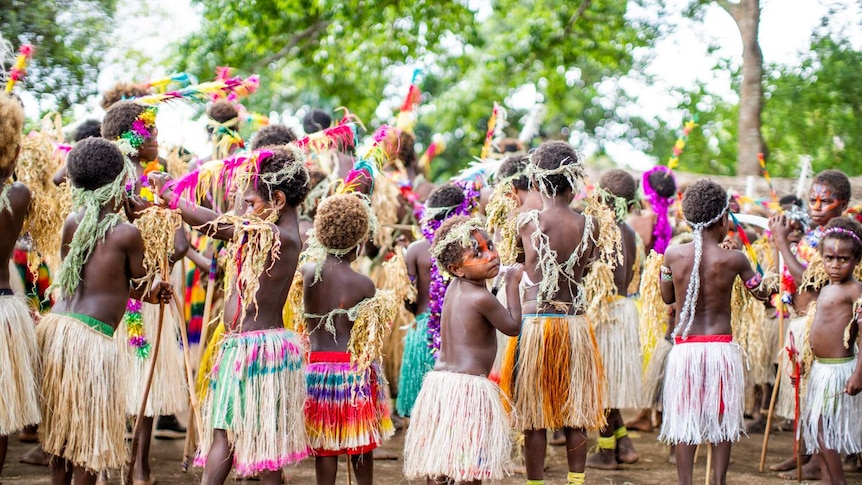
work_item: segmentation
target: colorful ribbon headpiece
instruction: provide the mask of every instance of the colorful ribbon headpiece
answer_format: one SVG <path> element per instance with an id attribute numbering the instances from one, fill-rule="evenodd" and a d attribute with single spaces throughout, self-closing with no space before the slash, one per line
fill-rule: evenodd
<path id="1" fill-rule="evenodd" d="M 22 44 L 19 49 L 19 53 L 14 64 L 9 72 L 9 74 L 5 89 L 5 93 L 11 93 L 16 83 L 24 78 L 26 71 L 26 66 L 33 53 L 33 46 L 29 44 Z"/>

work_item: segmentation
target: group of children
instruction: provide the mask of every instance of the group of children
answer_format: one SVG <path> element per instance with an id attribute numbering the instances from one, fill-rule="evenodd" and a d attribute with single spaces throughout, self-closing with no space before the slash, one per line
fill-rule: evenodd
<path id="1" fill-rule="evenodd" d="M 733 336 L 736 290 L 762 300 L 791 293 L 797 315 L 807 310 L 810 324 L 792 325 L 788 337 L 810 352 L 814 362 L 804 366 L 803 441 L 828 483 L 845 483 L 840 454 L 862 454 L 862 370 L 855 355 L 862 288 L 853 273 L 862 256 L 862 226 L 843 215 L 850 200 L 850 183 L 841 171 L 824 171 L 813 180 L 807 206 L 813 228 L 795 245 L 789 213 L 770 219 L 771 238 L 786 266 L 771 268 L 797 284 L 781 286 L 728 240 L 735 201 L 723 187 L 704 179 L 683 191 L 678 214 L 688 242 L 673 241 L 668 206 L 677 195 L 672 173 L 661 166 L 642 177 L 649 207 L 637 212 L 638 183 L 627 170 L 607 170 L 587 198 L 584 159 L 564 141 L 545 141 L 527 155 L 520 146 L 494 165 L 493 188 L 464 176 L 432 189 L 422 177 L 409 128 L 382 130 L 362 152 L 343 145 L 348 136 L 317 110 L 307 117 L 309 137 L 300 140 L 286 127 L 274 125 L 258 132 L 246 153 L 228 100 L 211 110 L 214 158 L 192 163 L 190 175 L 175 175 L 159 155 L 155 108 L 142 93 L 110 105 L 98 135 L 80 140 L 71 148 L 55 182 L 70 185 L 70 211 L 57 235 L 62 259 L 52 281 L 53 308 L 41 316 L 13 293 L 8 261 L 33 206 L 31 190 L 16 180 L 16 162 L 22 147 L 23 113 L 17 98 L 0 94 L 0 219 L 10 230 L 0 236 L 0 439 L 0 465 L 11 433 L 38 423 L 40 444 L 49 456 L 52 483 L 94 483 L 127 466 L 126 417 L 137 415 L 130 477 L 136 485 L 150 484 L 149 443 L 154 420 L 200 401 L 189 425 L 201 432 L 194 464 L 203 467 L 202 484 L 223 484 L 231 474 L 281 484 L 282 469 L 313 455 L 318 484 L 335 484 L 338 455 L 348 455 L 358 484 L 373 484 L 373 450 L 395 434 L 395 416 L 408 418 L 403 455 L 404 477 L 435 483 L 478 483 L 511 475 L 516 432 L 523 435 L 526 483 L 543 484 L 549 430 L 556 430 L 566 448 L 567 484 L 585 484 L 585 468 L 613 469 L 639 460 L 620 410 L 659 405 L 664 410 L 659 439 L 674 446 L 679 483 L 690 484 L 696 445 L 710 443 L 716 483 L 725 483 L 732 444 L 744 434 L 746 380 L 743 350 Z M 199 372 L 203 385 L 196 390 L 185 357 L 185 324 L 170 273 L 185 256 L 224 280 L 222 302 Z M 385 344 L 404 307 L 413 315 L 398 356 Z M 660 327 L 645 373 L 639 353 L 644 326 Z M 652 314 L 638 308 L 637 297 L 659 299 Z M 398 374 L 388 376 L 382 359 L 402 359 Z M 597 452 L 588 454 L 587 430 L 599 431 Z M 362 259 L 373 255 L 382 263 L 379 279 Z"/>

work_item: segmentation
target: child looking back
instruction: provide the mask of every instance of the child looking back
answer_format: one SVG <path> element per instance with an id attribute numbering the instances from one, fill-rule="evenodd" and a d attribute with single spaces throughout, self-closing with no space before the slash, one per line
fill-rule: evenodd
<path id="1" fill-rule="evenodd" d="M 455 215 L 443 223 L 435 236 L 431 251 L 438 264 L 453 276 L 445 297 L 442 314 L 441 347 L 434 370 L 426 375 L 414 408 L 412 421 L 405 437 L 404 472 L 408 479 L 428 478 L 428 483 L 442 483 L 438 479 L 450 479 L 462 483 L 479 483 L 484 479 L 499 480 L 511 472 L 510 425 L 501 401 L 498 387 L 488 377 L 496 356 L 496 329 L 512 337 L 519 333 L 521 312 L 518 284 L 523 272 L 521 265 L 512 266 L 506 273 L 509 309 L 504 308 L 486 287 L 486 280 L 494 278 L 499 272 L 500 262 L 492 241 L 480 220 Z"/>
<path id="2" fill-rule="evenodd" d="M 381 304 L 385 306 L 386 292 L 377 293 L 372 279 L 351 269 L 360 247 L 366 242 L 369 232 L 370 208 L 357 194 L 347 193 L 328 197 L 319 204 L 314 223 L 314 238 L 309 242 L 310 251 L 322 248 L 320 260 L 302 266 L 304 314 L 309 331 L 310 351 L 306 376 L 309 393 L 305 408 L 306 423 L 310 444 L 315 453 L 317 484 L 335 484 L 338 455 L 346 454 L 351 458 L 358 485 L 371 485 L 373 481 L 373 450 L 395 433 L 384 392 L 384 381 L 378 360 L 379 347 L 370 361 L 360 362 L 356 350 L 374 343 L 361 340 L 361 335 L 372 336 L 378 332 L 365 332 L 363 326 L 370 322 L 369 317 L 383 319 L 387 310 L 379 311 Z M 394 318 L 396 304 L 391 294 L 389 310 Z"/>
<path id="3" fill-rule="evenodd" d="M 719 246 L 727 234 L 728 224 L 729 197 L 722 187 L 710 180 L 700 180 L 686 190 L 682 203 L 683 215 L 693 231 L 693 242 L 669 247 L 666 252 L 660 278 L 661 295 L 666 304 L 674 304 L 677 320 L 673 333 L 675 344 L 668 357 L 664 387 L 664 419 L 659 439 L 675 446 L 679 484 L 691 484 L 695 446 L 708 441 L 713 447 L 715 484 L 725 484 L 732 442 L 738 440 L 744 429 L 744 377 L 741 350 L 733 341 L 731 323 L 731 292 L 736 276 L 740 277 L 749 291 L 761 300 L 770 294 L 741 251 L 726 250 Z"/>
<path id="4" fill-rule="evenodd" d="M 862 303 L 862 284 L 853 277 L 854 269 L 862 257 L 862 226 L 850 219 L 834 218 L 826 225 L 821 237 L 819 246 L 829 283 L 821 289 L 817 301 L 817 309 L 810 329 L 809 340 L 815 359 L 810 369 L 803 418 L 804 437 L 808 453 L 820 453 L 824 464 L 823 484 L 846 485 L 840 453 L 855 454 L 862 452 L 862 397 L 857 395 L 862 389 L 862 369 L 857 360 L 854 343 L 858 335 L 858 319 Z"/>

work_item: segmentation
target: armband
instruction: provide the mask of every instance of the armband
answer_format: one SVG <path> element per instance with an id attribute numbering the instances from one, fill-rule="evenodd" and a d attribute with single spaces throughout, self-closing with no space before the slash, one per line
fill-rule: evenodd
<path id="1" fill-rule="evenodd" d="M 758 287 L 762 282 L 762 278 L 759 274 L 755 273 L 755 275 L 748 280 L 745 281 L 744 284 L 747 289 L 752 290 Z"/>
<path id="2" fill-rule="evenodd" d="M 660 277 L 661 281 L 672 282 L 673 280 L 673 274 L 670 268 L 664 265 L 661 265 L 660 270 Z"/>

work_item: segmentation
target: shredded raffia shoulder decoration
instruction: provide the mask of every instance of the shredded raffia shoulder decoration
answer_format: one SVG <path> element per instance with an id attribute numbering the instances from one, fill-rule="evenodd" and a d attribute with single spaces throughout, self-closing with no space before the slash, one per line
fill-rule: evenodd
<path id="1" fill-rule="evenodd" d="M 477 217 L 474 217 L 451 229 L 442 240 L 433 242 L 429 252 L 441 271 L 445 272 L 448 270 L 439 264 L 439 257 L 447 247 L 454 244 L 462 248 L 467 248 L 472 247 L 473 243 L 472 232 L 485 229 L 485 225 L 483 220 Z"/>
<path id="2" fill-rule="evenodd" d="M 27 217 L 24 227 L 31 237 L 37 250 L 28 253 L 28 266 L 31 274 L 36 275 L 42 258 L 44 259 L 52 274 L 58 271 L 60 264 L 60 252 L 62 244 L 62 231 L 57 229 L 63 226 L 64 220 L 70 211 L 71 201 L 71 190 L 67 182 L 58 186 L 53 183 L 52 176 L 61 166 L 61 162 L 54 154 L 54 139 L 44 132 L 33 131 L 21 140 L 21 149 L 16 168 L 16 178 L 30 189 L 32 195 Z M 2 198 L 7 196 L 9 190 L 4 190 L 0 198 L 0 206 L 2 206 Z"/>
<path id="3" fill-rule="evenodd" d="M 827 274 L 823 263 L 822 256 L 819 251 L 814 251 L 802 276 L 802 281 L 799 285 L 799 291 L 818 291 L 830 282 Z"/>
<path id="4" fill-rule="evenodd" d="M 541 230 L 538 209 L 519 214 L 518 223 L 519 229 L 529 224 L 533 225 L 534 229 L 530 236 L 532 245 L 537 253 L 539 269 L 542 276 L 536 298 L 538 307 L 548 303 L 560 310 L 566 310 L 573 306 L 575 308 L 583 308 L 585 301 L 585 297 L 582 283 L 574 278 L 574 268 L 581 260 L 587 252 L 588 248 L 597 243 L 595 236 L 597 222 L 590 216 L 585 216 L 584 232 L 581 240 L 564 263 L 559 263 L 557 251 L 551 248 L 548 236 Z M 552 298 L 560 292 L 560 280 L 565 280 L 573 298 L 572 302 L 557 301 Z"/>
<path id="5" fill-rule="evenodd" d="M 366 369 L 375 361 L 381 358 L 383 345 L 389 335 L 392 323 L 397 316 L 400 302 L 392 290 L 381 289 L 376 291 L 375 296 L 365 300 L 355 307 L 355 312 L 347 315 L 354 323 L 348 345 L 348 351 L 351 356 L 351 364 L 360 372 Z"/>
<path id="6" fill-rule="evenodd" d="M 592 216 L 595 220 L 598 226 L 598 230 L 599 234 L 598 239 L 594 241 L 597 245 L 599 250 L 598 259 L 607 262 L 612 270 L 624 263 L 624 256 L 623 252 L 621 231 L 617 223 L 618 219 L 615 216 L 614 212 L 604 203 L 602 194 L 596 190 L 587 201 L 586 208 L 584 212 L 584 216 Z"/>
<path id="7" fill-rule="evenodd" d="M 144 249 L 143 265 L 147 274 L 144 280 L 150 285 L 156 278 L 170 272 L 170 267 L 169 259 L 174 250 L 174 242 L 176 231 L 182 224 L 182 218 L 179 211 L 162 208 L 158 206 L 150 206 L 144 210 L 133 223 L 141 232 Z"/>
<path id="8" fill-rule="evenodd" d="M 588 315 L 593 322 L 598 323 L 606 321 L 610 310 L 610 305 L 618 295 L 614 277 L 615 268 L 624 263 L 621 232 L 614 213 L 605 202 L 605 191 L 597 189 L 588 201 L 584 216 L 595 218 L 599 229 L 599 235 L 597 241 L 599 248 L 599 257 L 592 265 L 589 272 L 585 277 L 583 283 Z"/>
<path id="9" fill-rule="evenodd" d="M 618 294 L 614 279 L 614 271 L 606 261 L 598 260 L 591 265 L 589 273 L 584 277 L 583 283 L 587 307 L 586 313 L 590 321 L 596 326 L 609 323 L 610 311 L 611 305 L 616 299 Z"/>
<path id="10" fill-rule="evenodd" d="M 417 290 L 415 285 L 410 279 L 406 263 L 404 257 L 404 249 L 400 247 L 395 247 L 393 256 L 382 264 L 384 274 L 386 275 L 383 287 L 386 290 L 392 290 L 397 301 L 402 302 L 415 302 L 417 295 Z"/>
<path id="11" fill-rule="evenodd" d="M 270 221 L 251 215 L 242 217 L 228 214 L 223 215 L 201 227 L 229 224 L 234 228 L 233 238 L 228 243 L 226 249 L 232 259 L 225 267 L 225 279 L 228 283 L 225 298 L 227 302 L 234 293 L 238 294 L 241 311 L 234 323 L 244 320 L 248 308 L 254 305 L 256 317 L 259 310 L 257 303 L 257 292 L 260 286 L 260 278 L 269 271 L 279 258 L 281 243 L 278 229 L 272 224 L 277 216 L 274 211 Z"/>
<path id="12" fill-rule="evenodd" d="M 766 314 L 764 304 L 753 296 L 746 288 L 741 278 L 737 276 L 734 280 L 731 295 L 731 327 L 735 342 L 740 346 L 748 360 L 749 364 L 757 368 L 748 369 L 758 375 L 763 375 L 767 371 L 762 366 L 761 362 L 765 362 L 765 355 L 773 350 L 768 348 L 764 345 L 765 340 L 764 329 Z"/>
<path id="13" fill-rule="evenodd" d="M 285 322 L 287 328 L 290 328 L 302 335 L 307 335 L 307 330 L 306 321 L 303 315 L 304 299 L 304 284 L 300 265 L 295 272 L 290 288 L 285 305 L 290 308 L 290 321 Z"/>
<path id="14" fill-rule="evenodd" d="M 668 320 L 668 306 L 664 302 L 661 296 L 660 283 L 660 277 L 661 267 L 664 262 L 664 255 L 652 249 L 646 260 L 639 290 L 640 294 L 640 310 L 639 314 L 640 320 L 639 333 L 642 351 L 642 355 L 651 355 L 658 341 L 665 337 Z"/>
<path id="15" fill-rule="evenodd" d="M 552 197 L 556 195 L 556 191 L 549 183 L 548 178 L 555 175 L 559 175 L 564 176 L 574 193 L 578 193 L 586 176 L 586 173 L 582 162 L 578 160 L 572 162 L 567 158 L 561 161 L 559 167 L 552 169 L 544 169 L 539 167 L 532 159 L 532 154 L 530 163 L 526 164 L 525 171 L 525 175 L 536 184 L 541 194 L 547 197 Z"/>
<path id="16" fill-rule="evenodd" d="M 73 295 L 81 280 L 82 267 L 88 260 L 95 246 L 105 238 L 109 230 L 123 221 L 123 217 L 113 210 L 100 219 L 99 214 L 102 208 L 111 204 L 114 209 L 119 208 L 126 189 L 127 182 L 134 181 L 137 175 L 135 168 L 128 157 L 124 157 L 123 169 L 112 182 L 92 191 L 76 187 L 72 187 L 72 211 L 80 210 L 78 226 L 74 233 L 67 253 L 48 292 L 60 287 L 65 297 Z"/>
<path id="17" fill-rule="evenodd" d="M 673 332 L 673 336 L 675 337 L 681 334 L 683 339 L 687 339 L 694 319 L 697 302 L 700 291 L 700 266 L 703 249 L 703 230 L 718 222 L 727 212 L 731 198 L 729 194 L 728 196 L 725 205 L 721 211 L 712 219 L 704 222 L 694 223 L 688 220 L 684 221 L 692 228 L 692 233 L 694 249 L 694 260 L 684 303 L 678 319 L 678 323 Z"/>
<path id="18" fill-rule="evenodd" d="M 492 234 L 499 235 L 499 239 L 497 245 L 502 265 L 511 265 L 516 261 L 518 253 L 517 246 L 518 225 L 517 218 L 519 203 L 514 187 L 510 181 L 497 183 L 485 209 L 488 228 Z"/>

